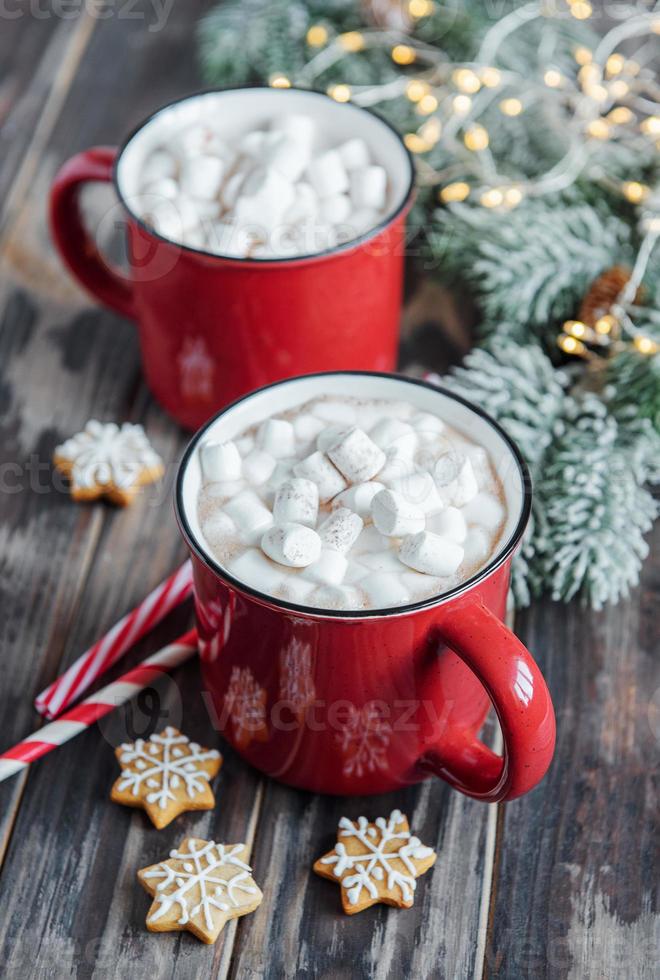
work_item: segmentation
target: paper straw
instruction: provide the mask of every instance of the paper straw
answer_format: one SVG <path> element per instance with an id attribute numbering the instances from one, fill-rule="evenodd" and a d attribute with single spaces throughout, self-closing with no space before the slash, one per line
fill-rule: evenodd
<path id="1" fill-rule="evenodd" d="M 67 670 L 36 697 L 35 706 L 38 712 L 48 718 L 55 718 L 80 696 L 139 640 L 174 608 L 188 597 L 192 589 L 192 569 L 190 561 L 186 561 L 177 571 L 158 586 L 135 608 L 125 616 L 91 647 L 76 660 Z"/>
<path id="2" fill-rule="evenodd" d="M 141 690 L 151 685 L 159 676 L 183 663 L 197 652 L 197 632 L 193 629 L 159 651 L 145 659 L 142 663 L 65 713 L 62 717 L 48 724 L 0 755 L 0 782 L 25 769 L 34 761 L 84 731 L 102 717 L 129 700 Z"/>

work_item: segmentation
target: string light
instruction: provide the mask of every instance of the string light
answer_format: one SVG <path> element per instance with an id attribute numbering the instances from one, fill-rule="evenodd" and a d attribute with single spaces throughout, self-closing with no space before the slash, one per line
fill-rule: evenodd
<path id="1" fill-rule="evenodd" d="M 469 94 L 474 94 L 480 90 L 482 84 L 476 73 L 470 69 L 457 69 L 452 74 L 452 79 L 456 87 L 462 92 Z"/>
<path id="2" fill-rule="evenodd" d="M 270 77 L 269 81 L 269 85 L 274 88 L 279 88 L 283 89 L 291 87 L 291 82 L 289 78 L 285 75 L 280 73 L 276 73 Z"/>
<path id="3" fill-rule="evenodd" d="M 433 113 L 438 107 L 438 100 L 433 94 L 424 94 L 417 105 L 417 111 L 419 114 L 426 115 Z"/>
<path id="4" fill-rule="evenodd" d="M 564 323 L 564 331 L 571 336 L 579 339 L 585 337 L 587 334 L 589 329 L 586 324 L 581 321 L 575 320 L 569 320 Z"/>
<path id="5" fill-rule="evenodd" d="M 393 46 L 391 53 L 391 58 L 396 64 L 403 65 L 413 64 L 416 59 L 416 54 L 413 48 L 407 45 L 401 44 Z"/>
<path id="6" fill-rule="evenodd" d="M 356 53 L 363 50 L 365 46 L 364 36 L 359 31 L 352 31 L 341 34 L 338 39 L 341 46 L 344 50 L 350 53 Z"/>
<path id="7" fill-rule="evenodd" d="M 608 113 L 607 118 L 609 121 L 615 125 L 625 125 L 633 121 L 634 117 L 634 113 L 627 107 L 623 106 L 617 106 Z"/>
<path id="8" fill-rule="evenodd" d="M 655 136 L 660 134 L 660 116 L 649 116 L 642 122 L 640 127 L 643 133 Z"/>
<path id="9" fill-rule="evenodd" d="M 625 59 L 623 55 L 619 53 L 614 53 L 607 58 L 606 65 L 606 72 L 610 77 L 619 74 L 623 71 L 625 64 Z"/>
<path id="10" fill-rule="evenodd" d="M 452 106 L 454 111 L 459 115 L 465 115 L 472 109 L 472 99 L 466 95 L 458 95 L 453 99 Z"/>
<path id="11" fill-rule="evenodd" d="M 431 0 L 411 0 L 408 4 L 408 11 L 411 16 L 416 19 L 420 19 L 424 17 L 430 16 L 434 9 L 435 5 Z"/>
<path id="12" fill-rule="evenodd" d="M 561 86 L 563 81 L 563 77 L 560 72 L 555 69 L 548 69 L 544 74 L 544 81 L 547 86 L 553 88 L 557 88 Z"/>
<path id="13" fill-rule="evenodd" d="M 422 139 L 431 144 L 435 144 L 439 139 L 442 134 L 442 125 L 440 121 L 437 117 L 433 117 L 423 124 L 418 132 Z"/>
<path id="14" fill-rule="evenodd" d="M 508 98 L 501 101 L 499 105 L 501 111 L 507 116 L 514 117 L 520 115 L 523 110 L 523 104 L 518 98 Z"/>
<path id="15" fill-rule="evenodd" d="M 499 188 L 492 188 L 482 193 L 479 200 L 482 205 L 487 208 L 493 208 L 500 207 L 504 202 L 504 194 Z"/>
<path id="16" fill-rule="evenodd" d="M 608 139 L 610 135 L 610 127 L 606 120 L 601 118 L 599 118 L 591 121 L 588 125 L 586 130 L 589 136 L 595 139 L 604 140 Z"/>
<path id="17" fill-rule="evenodd" d="M 407 133 L 404 137 L 404 142 L 407 148 L 413 153 L 423 153 L 428 151 L 431 147 L 428 142 L 416 133 Z"/>
<path id="18" fill-rule="evenodd" d="M 558 344 L 562 351 L 566 353 L 581 356 L 586 356 L 588 352 L 585 344 L 571 335 L 561 334 L 558 339 Z"/>
<path id="19" fill-rule="evenodd" d="M 488 88 L 495 88 L 501 84 L 501 73 L 498 69 L 491 67 L 484 68 L 481 73 L 481 81 L 484 86 Z"/>
<path id="20" fill-rule="evenodd" d="M 609 87 L 609 95 L 613 98 L 619 100 L 624 98 L 629 93 L 629 84 L 622 79 L 616 79 Z"/>
<path id="21" fill-rule="evenodd" d="M 579 20 L 586 20 L 592 15 L 593 9 L 590 3 L 585 0 L 576 0 L 578 1 L 570 4 L 570 12 L 572 16 Z"/>
<path id="22" fill-rule="evenodd" d="M 484 151 L 489 145 L 489 136 L 487 130 L 481 124 L 472 124 L 466 131 L 464 135 L 464 143 L 467 148 L 472 151 Z"/>
<path id="23" fill-rule="evenodd" d="M 574 53 L 574 57 L 577 64 L 582 65 L 589 64 L 593 58 L 593 54 L 591 50 L 584 46 L 579 46 Z"/>
<path id="24" fill-rule="evenodd" d="M 625 67 L 625 71 L 630 75 L 634 76 L 638 75 L 641 69 L 640 64 L 636 61 L 631 59 L 626 62 Z"/>
<path id="25" fill-rule="evenodd" d="M 599 318 L 594 325 L 595 332 L 602 336 L 607 336 L 618 326 L 618 322 L 615 317 L 610 314 L 604 316 Z"/>
<path id="26" fill-rule="evenodd" d="M 406 95 L 411 102 L 419 102 L 430 90 L 430 86 L 424 81 L 414 79 L 407 83 L 406 90 Z"/>
<path id="27" fill-rule="evenodd" d="M 470 193 L 470 185 L 463 181 L 447 184 L 439 193 L 439 198 L 444 203 L 462 202 L 467 199 Z"/>
<path id="28" fill-rule="evenodd" d="M 504 202 L 508 207 L 513 208 L 517 207 L 522 201 L 524 197 L 523 191 L 517 187 L 509 187 L 504 192 Z"/>
<path id="29" fill-rule="evenodd" d="M 635 204 L 641 203 L 649 195 L 649 188 L 637 181 L 627 181 L 622 184 L 622 191 L 627 200 Z"/>
<path id="30" fill-rule="evenodd" d="M 351 88 L 346 84 L 341 83 L 328 87 L 327 94 L 329 95 L 336 101 L 340 103 L 344 103 L 349 101 L 351 97 Z"/>
<path id="31" fill-rule="evenodd" d="M 309 28 L 306 37 L 307 44 L 313 47 L 320 47 L 326 44 L 328 37 L 328 30 L 322 25 L 314 25 Z"/>
<path id="32" fill-rule="evenodd" d="M 635 348 L 638 352 L 647 356 L 657 354 L 660 349 L 660 346 L 650 338 L 642 335 L 636 335 L 633 342 Z"/>

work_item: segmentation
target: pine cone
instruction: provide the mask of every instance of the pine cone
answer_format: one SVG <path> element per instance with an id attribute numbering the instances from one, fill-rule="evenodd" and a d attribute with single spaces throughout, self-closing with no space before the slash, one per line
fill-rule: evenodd
<path id="1" fill-rule="evenodd" d="M 581 322 L 593 327 L 597 320 L 609 313 L 612 305 L 618 297 L 630 278 L 631 270 L 622 266 L 615 266 L 602 273 L 591 285 L 580 307 L 578 318 Z M 639 298 L 639 291 L 636 297 Z"/>
<path id="2" fill-rule="evenodd" d="M 367 22 L 381 29 L 409 33 L 412 26 L 412 21 L 408 11 L 407 4 L 401 0 L 362 0 L 361 7 L 364 18 Z"/>

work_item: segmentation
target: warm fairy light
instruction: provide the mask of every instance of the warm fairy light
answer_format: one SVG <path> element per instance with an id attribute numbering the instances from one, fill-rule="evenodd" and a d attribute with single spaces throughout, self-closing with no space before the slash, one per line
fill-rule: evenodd
<path id="1" fill-rule="evenodd" d="M 656 34 L 660 34 L 660 19 L 656 20 L 651 23 L 651 29 L 652 33 Z"/>
<path id="2" fill-rule="evenodd" d="M 418 102 L 429 92 L 430 86 L 425 82 L 417 79 L 413 79 L 406 85 L 406 94 L 409 100 L 413 102 Z"/>
<path id="3" fill-rule="evenodd" d="M 515 208 L 522 202 L 524 195 L 522 190 L 517 187 L 509 187 L 504 192 L 504 202 L 508 207 Z"/>
<path id="4" fill-rule="evenodd" d="M 270 86 L 276 88 L 291 88 L 291 81 L 286 75 L 279 73 L 270 76 L 269 82 Z"/>
<path id="5" fill-rule="evenodd" d="M 455 112 L 460 115 L 464 115 L 468 113 L 472 107 L 472 99 L 466 95 L 459 95 L 453 98 L 452 106 Z"/>
<path id="6" fill-rule="evenodd" d="M 499 188 L 492 188 L 483 192 L 480 197 L 480 203 L 487 208 L 495 208 L 501 206 L 504 202 L 504 194 Z"/>
<path id="7" fill-rule="evenodd" d="M 610 126 L 604 119 L 600 118 L 591 121 L 588 125 L 586 130 L 589 136 L 595 139 L 604 140 L 608 139 L 610 135 Z"/>
<path id="8" fill-rule="evenodd" d="M 608 121 L 609 121 L 615 125 L 624 125 L 630 123 L 634 118 L 634 114 L 628 107 L 622 106 L 618 106 L 610 111 L 607 116 Z"/>
<path id="9" fill-rule="evenodd" d="M 617 325 L 617 321 L 615 317 L 610 314 L 604 316 L 599 318 L 594 325 L 595 332 L 602 336 L 608 336 Z"/>
<path id="10" fill-rule="evenodd" d="M 649 116 L 642 122 L 640 127 L 643 133 L 655 136 L 660 134 L 660 116 Z"/>
<path id="11" fill-rule="evenodd" d="M 634 346 L 639 353 L 646 355 L 652 355 L 657 353 L 660 349 L 659 345 L 649 337 L 639 335 L 634 338 Z"/>
<path id="12" fill-rule="evenodd" d="M 426 115 L 433 113 L 438 107 L 438 100 L 433 94 L 425 94 L 418 103 L 417 107 L 417 111 L 419 114 Z"/>
<path id="13" fill-rule="evenodd" d="M 640 64 L 636 61 L 631 59 L 626 61 L 625 66 L 625 70 L 627 74 L 634 76 L 638 74 L 641 69 Z"/>
<path id="14" fill-rule="evenodd" d="M 328 41 L 328 30 L 322 25 L 314 25 L 309 28 L 306 36 L 307 44 L 313 47 L 321 47 Z"/>
<path id="15" fill-rule="evenodd" d="M 600 69 L 596 64 L 590 63 L 580 68 L 578 75 L 578 79 L 580 83 L 585 90 L 598 84 L 602 78 L 602 74 Z"/>
<path id="16" fill-rule="evenodd" d="M 413 18 L 418 19 L 428 16 L 433 12 L 435 4 L 430 0 L 409 0 L 408 7 L 408 12 Z"/>
<path id="17" fill-rule="evenodd" d="M 549 87 L 553 88 L 557 88 L 561 86 L 563 78 L 560 72 L 555 69 L 548 69 L 544 75 L 545 84 Z"/>
<path id="18" fill-rule="evenodd" d="M 520 115 L 523 110 L 523 104 L 518 98 L 508 98 L 501 101 L 499 105 L 500 110 L 507 116 L 514 117 Z"/>
<path id="19" fill-rule="evenodd" d="M 489 136 L 487 130 L 479 124 L 472 124 L 466 131 L 464 135 L 464 143 L 467 148 L 472 151 L 481 151 L 486 149 L 489 144 Z"/>
<path id="20" fill-rule="evenodd" d="M 462 92 L 469 94 L 474 94 L 480 90 L 482 84 L 478 76 L 472 69 L 458 69 L 452 73 L 452 79 L 456 87 Z"/>
<path id="21" fill-rule="evenodd" d="M 565 321 L 563 328 L 565 332 L 574 338 L 582 338 L 588 333 L 588 326 L 581 321 L 573 320 Z"/>
<path id="22" fill-rule="evenodd" d="M 433 144 L 437 142 L 442 134 L 442 125 L 440 121 L 436 116 L 427 121 L 420 127 L 419 134 L 422 138 L 424 140 L 431 144 Z"/>
<path id="23" fill-rule="evenodd" d="M 338 40 L 342 48 L 349 53 L 356 53 L 364 49 L 365 44 L 364 37 L 359 31 L 350 31 L 340 35 Z"/>
<path id="24" fill-rule="evenodd" d="M 606 63 L 606 72 L 610 77 L 619 74 L 623 71 L 625 64 L 625 57 L 619 53 L 615 53 L 610 55 Z"/>
<path id="25" fill-rule="evenodd" d="M 629 84 L 622 79 L 617 79 L 609 85 L 609 95 L 614 99 L 621 100 L 629 93 L 630 89 Z"/>
<path id="26" fill-rule="evenodd" d="M 587 349 L 583 342 L 570 335 L 561 334 L 558 339 L 558 345 L 565 353 L 579 355 L 586 353 Z"/>
<path id="27" fill-rule="evenodd" d="M 584 46 L 580 46 L 575 50 L 574 55 L 575 61 L 580 65 L 585 65 L 591 62 L 593 58 L 593 54 L 591 50 Z"/>
<path id="28" fill-rule="evenodd" d="M 392 48 L 391 55 L 392 60 L 397 64 L 402 65 L 408 65 L 414 63 L 416 56 L 414 49 L 408 45 L 398 44 Z"/>
<path id="29" fill-rule="evenodd" d="M 645 227 L 646 231 L 655 234 L 660 235 L 660 217 L 651 217 L 645 220 Z"/>
<path id="30" fill-rule="evenodd" d="M 404 142 L 407 148 L 413 153 L 420 153 L 427 152 L 431 147 L 427 141 L 415 133 L 407 133 L 404 137 Z"/>
<path id="31" fill-rule="evenodd" d="M 570 12 L 572 16 L 579 20 L 586 20 L 592 15 L 593 11 L 592 5 L 584 0 L 576 0 L 576 2 L 570 4 Z"/>
<path id="32" fill-rule="evenodd" d="M 484 68 L 481 73 L 481 80 L 483 85 L 488 88 L 496 88 L 501 82 L 501 73 L 498 69 L 491 67 Z"/>
<path id="33" fill-rule="evenodd" d="M 350 86 L 341 83 L 332 86 L 327 90 L 327 94 L 331 96 L 336 101 L 340 103 L 344 103 L 349 101 L 351 97 L 351 91 Z"/>
<path id="34" fill-rule="evenodd" d="M 470 195 L 470 186 L 465 182 L 455 182 L 447 185 L 441 190 L 439 194 L 440 200 L 444 203 L 462 202 Z"/>
<path id="35" fill-rule="evenodd" d="M 627 200 L 635 204 L 642 202 L 649 195 L 649 188 L 637 181 L 627 181 L 622 184 L 622 191 Z"/>

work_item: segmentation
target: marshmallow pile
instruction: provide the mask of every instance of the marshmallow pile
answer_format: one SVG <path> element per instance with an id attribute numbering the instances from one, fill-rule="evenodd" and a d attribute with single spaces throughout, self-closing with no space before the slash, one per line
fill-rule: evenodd
<path id="1" fill-rule="evenodd" d="M 318 148 L 320 140 L 314 120 L 309 115 L 289 114 L 276 119 L 269 128 L 248 131 L 229 145 L 221 136 L 220 125 L 198 123 L 185 128 L 176 138 L 147 155 L 140 176 L 137 210 L 164 237 L 186 245 L 229 257 L 274 258 L 317 253 L 357 237 L 375 226 L 386 210 L 388 178 L 385 169 L 372 161 L 368 146 L 360 137 L 350 138 L 334 147 Z"/>
<path id="2" fill-rule="evenodd" d="M 199 450 L 203 482 L 199 503 L 200 525 L 210 551 L 235 577 L 265 593 L 316 608 L 356 609 L 398 606 L 444 592 L 476 572 L 495 552 L 505 517 L 500 488 L 485 450 L 455 431 L 433 414 L 416 412 L 407 402 L 317 399 L 280 418 L 270 418 L 228 443 L 206 441 Z"/>

